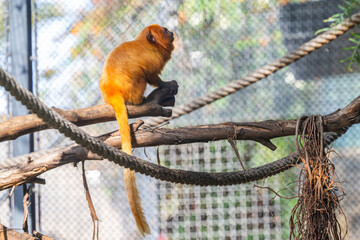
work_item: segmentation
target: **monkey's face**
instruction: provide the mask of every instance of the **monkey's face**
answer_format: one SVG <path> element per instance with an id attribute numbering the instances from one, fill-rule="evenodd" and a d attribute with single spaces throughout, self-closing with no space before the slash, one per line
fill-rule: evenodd
<path id="1" fill-rule="evenodd" d="M 167 28 L 163 27 L 164 33 L 164 35 L 168 37 L 170 40 L 170 42 L 173 42 L 174 40 L 174 33 L 168 30 Z"/>
<path id="2" fill-rule="evenodd" d="M 170 52 L 174 49 L 173 43 L 174 39 L 174 33 L 170 31 L 166 28 L 156 24 L 154 24 L 147 27 L 143 30 L 141 35 L 145 33 L 146 38 L 150 43 L 159 45 L 160 46 Z"/>

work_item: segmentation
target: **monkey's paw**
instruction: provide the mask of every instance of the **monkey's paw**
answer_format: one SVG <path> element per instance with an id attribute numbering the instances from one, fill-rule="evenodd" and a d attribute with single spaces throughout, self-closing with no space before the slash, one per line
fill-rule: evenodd
<path id="1" fill-rule="evenodd" d="M 174 79 L 173 81 L 167 82 L 162 82 L 157 89 L 156 89 L 148 95 L 143 103 L 144 104 L 154 104 L 154 103 L 162 107 L 171 107 L 175 105 L 175 99 L 174 95 L 176 95 L 178 91 L 178 85 L 177 83 Z"/>
<path id="2" fill-rule="evenodd" d="M 166 82 L 162 82 L 159 86 L 159 88 L 164 88 L 169 90 L 169 95 L 173 96 L 177 94 L 178 92 L 178 88 L 179 86 L 175 80 L 171 80 L 173 81 Z"/>

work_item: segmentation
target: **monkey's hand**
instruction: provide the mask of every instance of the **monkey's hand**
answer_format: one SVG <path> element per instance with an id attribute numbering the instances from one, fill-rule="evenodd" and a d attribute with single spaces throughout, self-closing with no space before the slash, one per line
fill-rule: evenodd
<path id="1" fill-rule="evenodd" d="M 178 85 L 177 83 L 174 79 L 173 81 L 167 82 L 162 82 L 161 87 L 159 83 L 159 87 L 149 94 L 144 103 L 147 102 L 154 102 L 162 106 L 174 106 L 175 102 L 175 98 L 174 95 L 176 95 L 178 91 Z"/>
<path id="2" fill-rule="evenodd" d="M 175 102 L 175 98 L 174 96 L 177 92 L 177 85 L 176 81 L 172 81 L 167 83 L 170 84 L 165 87 L 161 88 L 159 87 L 154 90 L 147 96 L 145 100 L 141 105 L 142 106 L 150 110 L 152 109 L 153 113 L 156 109 L 161 109 L 162 113 L 161 116 L 168 117 L 172 116 L 172 111 L 171 109 L 163 108 L 164 107 L 170 107 L 174 106 Z M 169 86 L 171 87 L 166 87 Z"/>
<path id="3" fill-rule="evenodd" d="M 177 94 L 179 85 L 177 83 L 175 80 L 174 80 L 167 82 L 161 81 L 159 85 L 159 88 L 166 88 L 170 90 L 169 95 L 173 95 L 173 96 Z"/>

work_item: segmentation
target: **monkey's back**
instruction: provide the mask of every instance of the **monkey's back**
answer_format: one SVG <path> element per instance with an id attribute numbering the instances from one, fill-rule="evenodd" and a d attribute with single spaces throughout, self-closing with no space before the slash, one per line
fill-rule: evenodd
<path id="1" fill-rule="evenodd" d="M 126 102 L 131 102 L 135 103 L 142 100 L 146 86 L 148 77 L 155 74 L 160 74 L 165 64 L 161 53 L 155 46 L 151 46 L 149 43 L 138 40 L 133 40 L 135 41 L 126 42 L 113 49 L 107 57 L 105 63 L 100 82 L 100 87 L 106 102 L 107 96 L 115 94 L 120 94 Z"/>

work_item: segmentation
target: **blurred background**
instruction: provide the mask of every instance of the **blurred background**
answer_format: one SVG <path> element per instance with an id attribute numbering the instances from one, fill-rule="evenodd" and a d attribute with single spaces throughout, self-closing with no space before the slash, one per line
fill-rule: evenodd
<path id="1" fill-rule="evenodd" d="M 176 33 L 175 52 L 162 73 L 162 80 L 177 80 L 180 86 L 175 105 L 184 104 L 241 77 L 296 48 L 312 38 L 317 30 L 329 26 L 323 20 L 340 11 L 338 7 L 344 1 L 336 0 L 212 0 L 206 1 L 184 0 L 125 1 L 115 0 L 14 0 L 0 0 L 0 66 L 11 73 L 49 106 L 67 110 L 103 104 L 98 84 L 106 55 L 121 42 L 132 40 L 147 25 L 155 23 L 165 26 Z M 296 201 L 277 197 L 270 191 L 254 188 L 253 184 L 268 186 L 288 197 L 294 196 L 297 189 L 298 169 L 292 169 L 276 176 L 254 183 L 222 187 L 205 187 L 182 185 L 163 182 L 138 174 L 136 176 L 145 211 L 152 233 L 147 239 L 284 239 L 289 237 L 289 216 Z M 227 122 L 261 121 L 271 119 L 293 119 L 305 114 L 327 114 L 344 107 L 360 94 L 359 68 L 354 67 L 351 73 L 340 60 L 350 55 L 342 48 L 349 46 L 349 32 L 331 43 L 271 76 L 234 94 L 171 122 L 167 128 Z M 30 228 L 57 239 L 92 239 L 92 223 L 83 188 L 80 167 L 67 165 L 40 175 L 46 179 L 46 184 L 32 186 Z M 107 161 L 97 162 L 87 161 L 86 167 L 90 190 L 100 221 L 100 239 L 140 239 L 128 205 L 123 182 L 123 169 Z M 240 165 L 233 150 L 227 141 L 136 149 L 133 154 L 156 163 L 158 150 L 161 164 L 173 168 L 214 172 L 241 170 Z M 353 126 L 347 134 L 334 143 L 333 148 L 339 155 L 333 154 L 332 158 L 346 194 L 341 203 L 347 217 L 349 232 L 346 239 L 357 239 L 360 221 L 359 190 L 354 183 L 359 182 L 360 126 Z M 10 141 L 0 142 L 0 168 L 12 165 L 6 159 L 32 151 L 39 151 L 68 145 L 72 142 L 54 130 L 47 130 Z M 237 141 L 241 157 L 247 168 L 262 165 L 286 156 L 295 149 L 294 137 L 274 139 L 277 150 L 272 151 L 257 143 L 246 141 Z M 23 217 L 22 202 L 22 190 L 18 188 L 10 198 L 8 190 L 0 192 L 0 223 L 20 231 Z M 2 87 L 0 93 L 0 122 L 13 116 L 28 114 Z M 86 131 L 95 136 L 117 129 L 115 121 L 84 127 Z M 30 60 L 30 67 L 19 67 L 20 55 Z"/>

